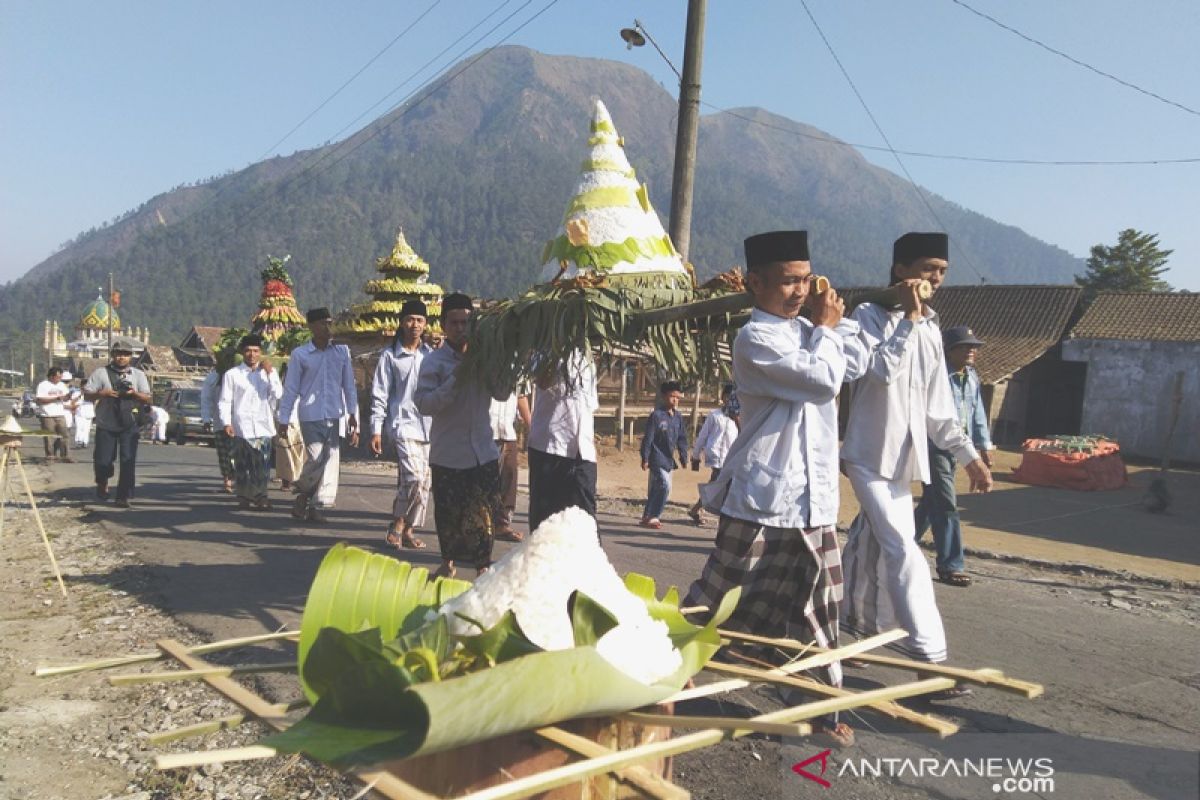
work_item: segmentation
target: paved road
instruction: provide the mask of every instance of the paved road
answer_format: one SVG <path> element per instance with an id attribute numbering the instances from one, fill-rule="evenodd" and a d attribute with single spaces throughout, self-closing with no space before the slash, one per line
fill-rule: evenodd
<path id="1" fill-rule="evenodd" d="M 939 743 L 922 736 L 904 739 L 905 729 L 873 714 L 849 719 L 859 731 L 859 745 L 829 767 L 828 777 L 856 759 L 911 756 L 941 759 L 936 777 L 891 776 L 857 778 L 843 771 L 826 791 L 791 772 L 790 765 L 819 751 L 804 741 L 780 745 L 754 737 L 677 760 L 677 778 L 699 797 L 800 797 L 823 791 L 822 797 L 994 797 L 992 779 L 946 777 L 947 759 L 1044 755 L 1053 759 L 1056 783 L 1052 794 L 1043 786 L 1005 796 L 1196 798 L 1200 720 L 1200 605 L 1194 597 L 1149 586 L 1130 586 L 996 562 L 975 562 L 976 584 L 967 590 L 937 585 L 955 665 L 999 667 L 1008 675 L 1045 684 L 1046 696 L 1033 701 L 989 690 L 935 710 L 963 725 L 961 733 Z M 296 526 L 287 513 L 285 494 L 272 492 L 280 508 L 264 515 L 237 511 L 234 499 L 221 492 L 211 447 L 143 446 L 136 507 L 126 512 L 103 506 L 92 513 L 107 523 L 116 547 L 135 552 L 152 581 L 145 602 L 161 604 L 207 639 L 244 635 L 298 625 L 308 584 L 324 552 L 338 540 L 382 549 L 382 533 L 392 498 L 393 473 L 381 464 L 358 464 L 344 471 L 338 507 L 327 526 Z M 658 533 L 631 526 L 638 512 L 617 498 L 604 498 L 599 521 L 606 548 L 619 571 L 635 570 L 654 576 L 661 584 L 685 585 L 697 574 L 710 545 L 713 530 L 670 524 Z M 55 465 L 55 493 L 64 500 L 86 501 L 90 495 L 89 464 Z M 849 672 L 848 687 L 865 688 L 912 679 L 908 674 L 876 669 Z M 767 710 L 780 705 L 772 692 L 742 692 L 734 702 Z M 437 562 L 435 537 L 426 533 L 429 550 L 409 553 L 412 561 L 433 567 Z M 127 575 L 113 574 L 107 580 L 123 583 Z M 700 704 L 697 714 L 719 708 Z M 511 545 L 497 544 L 497 556 Z"/>

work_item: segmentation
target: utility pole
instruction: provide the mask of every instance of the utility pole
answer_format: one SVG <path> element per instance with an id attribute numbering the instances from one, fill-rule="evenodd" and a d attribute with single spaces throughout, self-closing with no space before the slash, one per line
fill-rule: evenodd
<path id="1" fill-rule="evenodd" d="M 107 342 L 109 351 L 111 352 L 113 341 L 113 322 L 114 314 L 113 303 L 115 291 L 114 282 L 114 276 L 111 271 L 109 274 L 109 296 L 107 304 L 108 308 L 107 325 Z"/>
<path id="2" fill-rule="evenodd" d="M 699 118 L 701 64 L 706 8 L 706 0 L 689 0 L 686 26 L 684 58 L 681 79 L 669 225 L 672 242 L 684 261 L 688 261 L 697 137 Z"/>

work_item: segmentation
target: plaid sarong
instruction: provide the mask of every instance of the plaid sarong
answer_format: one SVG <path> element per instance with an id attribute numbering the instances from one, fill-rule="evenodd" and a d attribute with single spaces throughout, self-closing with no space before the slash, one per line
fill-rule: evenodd
<path id="1" fill-rule="evenodd" d="M 249 438 L 233 437 L 231 451 L 233 463 L 235 490 L 240 499 L 248 501 L 258 501 L 266 498 L 269 481 L 269 461 L 272 445 L 272 437 Z"/>
<path id="2" fill-rule="evenodd" d="M 758 635 L 779 638 L 786 637 L 828 648 L 838 647 L 839 604 L 842 598 L 842 572 L 840 554 L 834 525 L 805 529 L 770 527 L 721 515 L 715 545 L 698 580 L 693 583 L 684 602 L 685 606 L 705 605 L 714 610 L 726 592 L 740 585 L 742 592 L 737 608 L 724 627 Z M 828 684 L 841 686 L 841 665 L 836 663 L 822 669 Z"/>

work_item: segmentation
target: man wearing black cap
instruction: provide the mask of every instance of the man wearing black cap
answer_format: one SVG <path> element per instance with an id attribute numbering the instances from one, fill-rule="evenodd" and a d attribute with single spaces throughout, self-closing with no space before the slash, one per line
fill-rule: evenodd
<path id="1" fill-rule="evenodd" d="M 421 341 L 427 322 L 427 308 L 421 300 L 408 300 L 402 305 L 399 326 L 391 344 L 381 352 L 372 385 L 370 450 L 378 456 L 383 453 L 383 435 L 385 430 L 396 447 L 398 475 L 397 493 L 393 503 L 393 517 L 385 536 L 387 543 L 397 548 L 423 549 L 426 545 L 415 536 L 415 529 L 424 525 L 430 490 L 429 445 L 430 419 L 418 411 L 413 399 L 422 359 L 433 350 Z"/>
<path id="2" fill-rule="evenodd" d="M 494 510 L 500 503 L 498 450 L 495 444 L 489 413 L 492 396 L 479 384 L 467 382 L 459 383 L 457 371 L 468 346 L 473 305 L 471 298 L 465 294 L 453 293 L 444 297 L 442 307 L 442 325 L 445 343 L 423 359 L 414 398 L 418 411 L 432 418 L 430 429 L 430 457 L 436 526 L 442 562 L 437 574 L 447 576 L 455 575 L 455 563 L 467 563 L 481 573 L 490 566 L 495 532 Z M 508 391 L 499 394 L 495 399 L 506 399 Z"/>
<path id="3" fill-rule="evenodd" d="M 835 398 L 843 382 L 860 376 L 867 354 L 858 339 L 858 324 L 843 318 L 843 302 L 831 287 L 815 292 L 806 231 L 779 231 L 752 236 L 745 241 L 747 284 L 755 306 L 749 322 L 739 331 L 733 347 L 733 371 L 740 407 L 740 430 L 715 479 L 700 488 L 706 509 L 720 514 L 715 546 L 699 578 L 691 587 L 684 605 L 715 608 L 727 591 L 741 586 L 741 598 L 726 627 L 772 637 L 789 637 L 827 647 L 837 647 L 842 572 L 835 527 L 838 513 L 838 428 Z M 853 743 L 853 731 L 832 714 L 817 721 L 818 731 L 829 745 L 844 746 Z M 841 685 L 841 668 L 836 662 L 820 670 L 822 682 Z M 810 311 L 811 321 L 799 315 L 804 307 Z"/>
<path id="4" fill-rule="evenodd" d="M 938 663 L 948 658 L 945 633 L 934 595 L 927 562 L 916 543 L 910 481 L 930 482 L 927 439 L 965 463 L 974 490 L 989 491 L 992 475 L 958 422 L 950 391 L 937 315 L 922 299 L 922 281 L 934 291 L 943 283 L 948 266 L 948 237 L 942 233 L 908 233 L 894 242 L 890 284 L 902 286 L 900 307 L 890 308 L 863 302 L 853 311 L 870 357 L 865 376 L 854 385 L 842 453 L 843 466 L 862 509 L 852 524 L 845 550 L 847 628 L 868 635 L 903 626 L 910 636 L 894 645 L 915 659 Z M 960 686 L 943 694 L 949 696 L 967 693 Z"/>
<path id="5" fill-rule="evenodd" d="M 924 485 L 922 496 L 915 511 L 916 538 L 919 542 L 927 528 L 932 527 L 936 553 L 936 569 L 941 581 L 953 586 L 966 587 L 972 582 L 964 570 L 964 557 L 954 478 L 956 469 L 955 454 L 939 448 L 930 440 L 929 448 L 930 482 Z M 979 378 L 974 367 L 976 350 L 983 345 L 968 326 L 956 326 L 943 332 L 943 342 L 952 394 L 958 419 L 963 430 L 971 439 L 984 463 L 991 469 L 991 443 Z"/>
<path id="6" fill-rule="evenodd" d="M 261 348 L 264 340 L 257 334 L 248 334 L 240 340 L 238 347 L 243 362 L 226 371 L 223 377 L 218 408 L 219 421 L 226 436 L 231 438 L 235 488 L 241 509 L 255 508 L 266 509 L 271 508 L 267 493 L 269 481 L 269 464 L 275 430 L 275 411 L 284 391 L 278 376 L 270 362 L 262 359 Z"/>
<path id="7" fill-rule="evenodd" d="M 125 508 L 130 507 L 135 484 L 135 470 L 139 427 L 151 401 L 151 389 L 145 374 L 131 365 L 135 342 L 125 337 L 118 337 L 112 343 L 110 364 L 95 370 L 89 377 L 84 389 L 84 399 L 95 402 L 96 437 L 93 458 L 97 498 L 103 501 L 109 498 L 109 481 L 114 473 L 113 462 L 119 457 L 120 468 L 115 505 Z"/>
<path id="8" fill-rule="evenodd" d="M 357 397 L 349 348 L 332 343 L 332 317 L 327 307 L 308 310 L 306 317 L 312 336 L 311 340 L 291 352 L 277 424 L 277 434 L 286 438 L 289 423 L 294 413 L 298 416 L 307 459 L 300 475 L 292 485 L 296 495 L 292 511 L 293 518 L 325 523 L 324 509 L 333 507 L 336 497 L 340 459 L 341 422 L 346 417 L 346 427 L 352 447 L 358 444 Z"/>

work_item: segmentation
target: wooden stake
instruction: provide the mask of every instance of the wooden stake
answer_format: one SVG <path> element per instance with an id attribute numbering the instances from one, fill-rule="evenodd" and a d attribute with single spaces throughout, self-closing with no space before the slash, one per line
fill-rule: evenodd
<path id="1" fill-rule="evenodd" d="M 255 719 L 244 714 L 234 714 L 212 720 L 149 735 L 145 738 L 147 743 L 156 746 L 183 739 L 235 728 L 241 725 L 249 719 Z M 282 717 L 289 712 L 309 706 L 307 699 L 286 704 L 276 704 L 272 707 L 276 711 L 275 717 Z"/>
<path id="2" fill-rule="evenodd" d="M 163 770 L 198 767 L 210 764 L 226 763 L 267 758 L 277 755 L 277 751 L 273 748 L 257 745 L 237 748 L 159 755 L 155 756 L 155 765 L 157 769 Z"/>
<path id="3" fill-rule="evenodd" d="M 166 654 L 159 652 L 112 657 L 78 664 L 59 667 L 38 667 L 33 674 L 37 677 L 48 677 L 116 667 L 165 659 Z M 187 648 L 187 652 L 193 655 L 199 655 L 226 650 L 248 645 L 279 640 L 293 640 L 299 638 L 299 631 L 281 631 L 272 633 L 229 639 Z"/>
<path id="4" fill-rule="evenodd" d="M 921 676 L 940 676 L 949 677 L 960 682 L 970 683 L 1016 694 L 1032 699 L 1041 696 L 1044 692 L 1044 685 L 1007 677 L 999 670 L 991 668 L 967 669 L 889 656 L 869 654 L 855 655 L 856 659 L 869 663 L 912 671 Z M 825 652 L 821 647 L 812 647 L 819 652 Z"/>
<path id="5" fill-rule="evenodd" d="M 688 716 L 642 712 L 626 712 L 616 716 L 622 719 L 639 724 L 665 726 L 678 729 L 714 729 L 783 736 L 804 736 L 811 733 L 811 726 L 804 724 L 790 724 L 755 721 L 745 718 L 709 716 Z"/>

